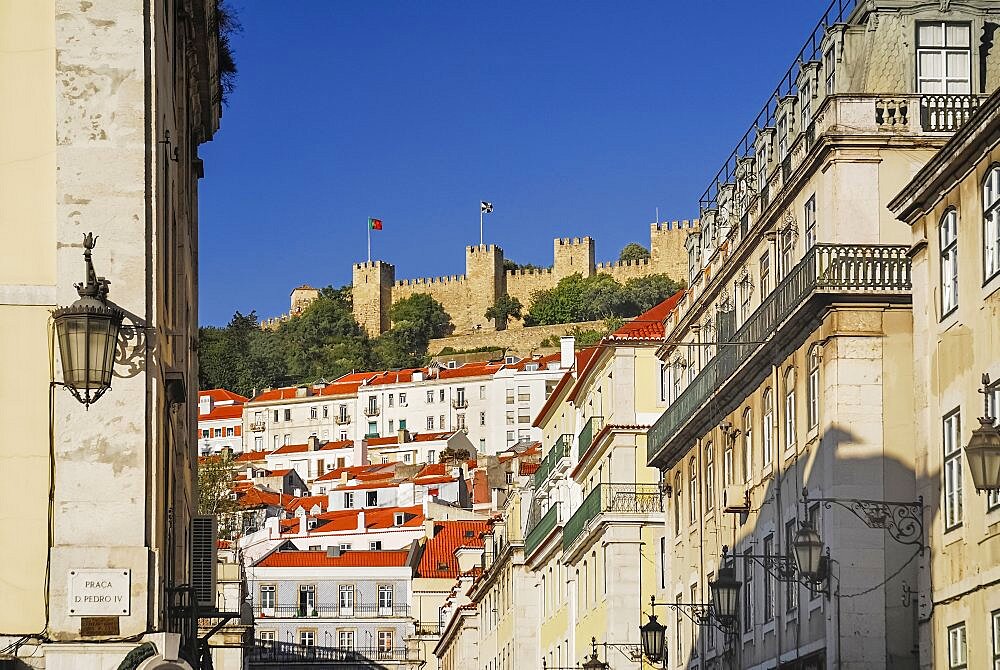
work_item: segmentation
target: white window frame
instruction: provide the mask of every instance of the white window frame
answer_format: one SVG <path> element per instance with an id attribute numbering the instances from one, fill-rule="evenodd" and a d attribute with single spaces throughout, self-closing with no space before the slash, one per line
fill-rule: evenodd
<path id="1" fill-rule="evenodd" d="M 949 670 L 965 670 L 968 666 L 967 639 L 967 631 L 965 622 L 964 621 L 949 627 L 947 632 L 948 640 L 947 644 L 948 658 L 948 666 Z"/>
<path id="2" fill-rule="evenodd" d="M 804 205 L 804 234 L 805 250 L 807 251 L 816 244 L 816 229 L 817 225 L 816 214 L 816 195 L 814 192 L 807 200 Z"/>
<path id="3" fill-rule="evenodd" d="M 835 93 L 836 73 L 836 56 L 835 45 L 831 45 L 824 53 L 823 60 L 825 84 L 825 91 L 826 95 L 832 95 Z"/>
<path id="4" fill-rule="evenodd" d="M 788 150 L 789 130 L 788 116 L 787 112 L 779 116 L 776 123 L 777 141 L 778 159 L 783 160 L 787 154 Z"/>
<path id="5" fill-rule="evenodd" d="M 994 165 L 990 169 L 983 184 L 983 256 L 984 284 L 1000 274 L 1000 166 Z"/>
<path id="6" fill-rule="evenodd" d="M 753 416 L 752 409 L 748 408 L 743 412 L 743 458 L 744 480 L 747 484 L 753 480 L 753 460 L 754 455 L 753 450 Z"/>
<path id="7" fill-rule="evenodd" d="M 958 305 L 958 275 L 959 271 L 958 262 L 957 232 L 958 218 L 957 210 L 951 208 L 943 215 L 938 227 L 940 251 L 939 264 L 940 277 L 941 311 L 942 319 L 956 310 Z"/>
<path id="8" fill-rule="evenodd" d="M 785 450 L 789 451 L 795 448 L 797 440 L 796 428 L 797 424 L 796 399 L 796 371 L 794 367 L 790 367 L 786 372 L 784 377 L 785 393 L 785 404 L 784 408 L 785 420 Z"/>
<path id="9" fill-rule="evenodd" d="M 955 409 L 942 419 L 942 440 L 944 460 L 942 470 L 942 487 L 944 522 L 945 532 L 961 527 L 964 517 L 963 494 L 963 469 L 964 465 L 961 444 L 961 414 L 959 409 Z"/>
<path id="10" fill-rule="evenodd" d="M 805 130 L 811 122 L 812 81 L 809 79 L 805 79 L 800 86 L 799 93 L 800 114 L 801 124 L 800 129 Z"/>
<path id="11" fill-rule="evenodd" d="M 971 25 L 966 22 L 918 21 L 916 28 L 916 60 L 917 92 L 924 94 L 955 94 L 959 95 L 971 93 L 972 58 L 971 39 Z M 926 44 L 926 36 L 921 33 L 927 28 L 941 28 L 941 43 Z M 949 28 L 964 28 L 965 36 L 965 46 L 949 39 Z M 939 60 L 941 74 L 931 74 L 926 71 L 930 60 L 936 56 Z M 963 72 L 960 65 L 954 62 L 955 57 L 964 57 L 965 65 Z M 959 67 L 958 73 L 952 70 L 952 66 Z"/>
<path id="12" fill-rule="evenodd" d="M 714 444 L 710 440 L 706 445 L 704 450 L 705 468 L 705 480 L 704 484 L 705 492 L 705 507 L 707 513 L 715 509 L 714 499 L 715 495 L 714 480 Z"/>
<path id="13" fill-rule="evenodd" d="M 807 359 L 808 363 L 807 392 L 807 429 L 812 430 L 818 427 L 819 383 L 819 369 L 820 365 L 819 346 L 813 346 L 809 351 Z"/>

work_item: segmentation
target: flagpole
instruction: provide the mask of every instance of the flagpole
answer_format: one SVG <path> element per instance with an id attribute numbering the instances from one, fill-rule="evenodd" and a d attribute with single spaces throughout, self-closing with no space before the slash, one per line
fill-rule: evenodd
<path id="1" fill-rule="evenodd" d="M 371 223 L 369 219 L 367 226 L 367 250 L 368 262 L 371 263 Z"/>
<path id="2" fill-rule="evenodd" d="M 483 244 L 483 208 L 481 205 L 480 218 L 480 246 L 484 245 Z"/>

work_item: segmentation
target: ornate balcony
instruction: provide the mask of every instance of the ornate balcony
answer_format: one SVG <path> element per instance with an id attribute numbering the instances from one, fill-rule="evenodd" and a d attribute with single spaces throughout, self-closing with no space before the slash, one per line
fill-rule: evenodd
<path id="1" fill-rule="evenodd" d="M 595 487 L 564 526 L 562 539 L 564 549 L 569 549 L 594 519 L 603 515 L 640 515 L 660 514 L 663 510 L 661 493 L 657 485 L 628 483 L 619 484 L 603 483 Z"/>
<path id="2" fill-rule="evenodd" d="M 337 425 L 346 425 L 351 423 L 351 415 L 339 415 L 335 416 L 334 420 Z"/>
<path id="3" fill-rule="evenodd" d="M 369 406 L 364 409 L 363 412 L 366 417 L 375 417 L 380 415 L 380 409 L 376 406 Z"/>
<path id="4" fill-rule="evenodd" d="M 278 605 L 268 608 L 255 604 L 254 609 L 255 616 L 262 618 L 359 618 L 409 617 L 410 607 L 404 604 L 392 605 L 388 607 L 381 607 L 376 604 L 356 604 L 352 607 L 340 607 L 338 603 L 321 603 L 310 607 L 298 605 Z"/>
<path id="5" fill-rule="evenodd" d="M 910 302 L 911 266 L 907 246 L 816 244 L 791 270 L 738 330 L 729 337 L 735 318 L 733 311 L 724 313 L 718 332 L 719 339 L 731 344 L 719 347 L 719 353 L 708 362 L 697 376 L 660 417 L 647 433 L 647 462 L 661 468 L 673 465 L 677 445 L 685 439 L 692 439 L 710 426 L 713 413 L 722 413 L 743 400 L 750 392 L 763 361 L 783 347 L 787 347 L 793 334 L 788 326 L 795 314 L 800 313 L 814 319 L 820 301 L 829 303 L 834 296 L 847 297 L 853 301 L 885 301 Z M 714 395 L 724 402 L 706 403 Z"/>
<path id="6" fill-rule="evenodd" d="M 929 132 L 955 132 L 963 126 L 979 107 L 980 101 L 979 95 L 964 95 L 930 94 L 920 96 L 920 117 L 922 130 Z"/>
<path id="7" fill-rule="evenodd" d="M 263 432 L 266 428 L 265 422 L 261 421 L 259 422 L 254 422 L 250 424 L 250 430 L 255 433 L 259 432 Z"/>
<path id="8" fill-rule="evenodd" d="M 288 642 L 261 640 L 255 640 L 254 645 L 248 650 L 247 659 L 252 663 L 268 664 L 268 667 L 277 667 L 270 664 L 280 664 L 298 668 L 300 664 L 314 664 L 318 661 L 331 661 L 333 664 L 325 664 L 321 667 L 334 666 L 347 668 L 378 667 L 372 661 L 396 661 L 419 660 L 414 657 L 417 652 L 409 652 L 406 647 L 361 647 L 347 648 L 312 645 L 304 645 Z"/>
<path id="9" fill-rule="evenodd" d="M 452 399 L 452 407 L 455 409 L 463 409 L 467 408 L 469 404 L 467 399 L 461 398 L 463 399 Z"/>

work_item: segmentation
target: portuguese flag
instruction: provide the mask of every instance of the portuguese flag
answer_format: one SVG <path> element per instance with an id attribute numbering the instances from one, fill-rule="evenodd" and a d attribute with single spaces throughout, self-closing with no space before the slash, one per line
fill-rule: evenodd
<path id="1" fill-rule="evenodd" d="M 382 230 L 383 224 L 381 219 L 373 218 L 368 218 L 368 226 L 369 230 Z"/>

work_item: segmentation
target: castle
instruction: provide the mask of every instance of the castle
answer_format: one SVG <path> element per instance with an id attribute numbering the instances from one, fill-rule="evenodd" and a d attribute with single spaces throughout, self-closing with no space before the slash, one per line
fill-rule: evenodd
<path id="1" fill-rule="evenodd" d="M 353 265 L 353 315 L 371 336 L 377 336 L 390 328 L 389 309 L 393 303 L 419 293 L 431 294 L 451 316 L 457 334 L 485 328 L 503 329 L 507 324 L 493 324 L 483 314 L 503 293 L 516 298 L 528 309 L 535 292 L 552 288 L 563 278 L 579 272 L 584 278 L 597 274 L 608 274 L 621 282 L 634 278 L 663 273 L 678 280 L 686 277 L 687 255 L 684 244 L 687 234 L 698 228 L 698 221 L 683 220 L 650 224 L 650 258 L 638 261 L 595 263 L 595 240 L 591 237 L 554 239 L 553 266 L 547 269 L 504 270 L 504 254 L 500 246 L 492 245 L 466 246 L 466 272 L 462 275 L 396 280 L 394 265 L 385 261 L 360 262 Z M 292 290 L 290 313 L 297 314 L 319 294 L 318 290 L 307 285 Z"/>

